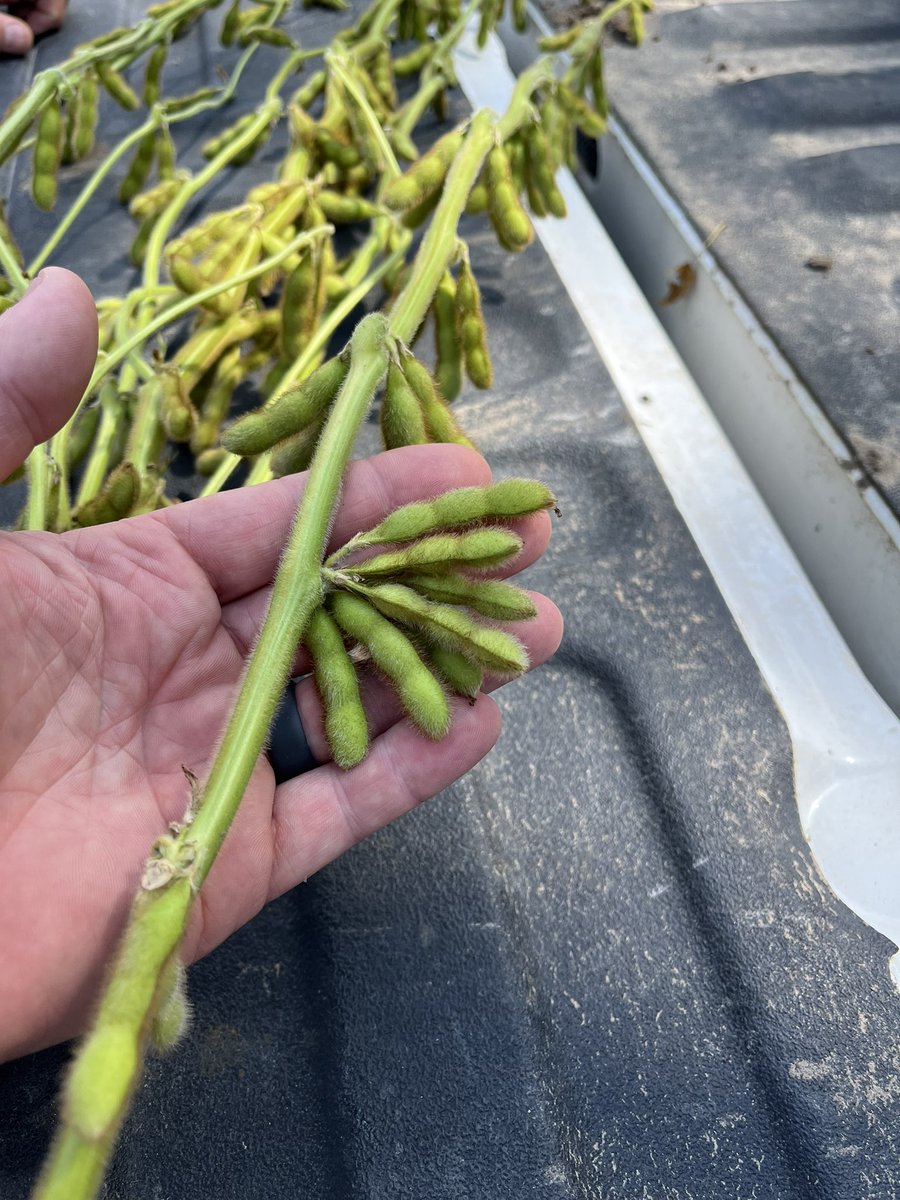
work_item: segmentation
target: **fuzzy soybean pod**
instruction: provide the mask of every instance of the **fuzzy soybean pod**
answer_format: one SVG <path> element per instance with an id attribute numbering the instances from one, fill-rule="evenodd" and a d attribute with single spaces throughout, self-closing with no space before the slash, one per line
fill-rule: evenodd
<path id="1" fill-rule="evenodd" d="M 297 387 L 277 397 L 267 405 L 242 417 L 222 433 L 222 444 L 232 453 L 244 456 L 253 456 L 270 449 L 278 443 L 310 425 L 326 411 L 342 385 L 348 370 L 348 365 L 341 356 L 336 356 L 322 365 Z"/>
<path id="2" fill-rule="evenodd" d="M 599 138 L 606 132 L 607 126 L 606 120 L 597 113 L 580 95 L 561 82 L 557 88 L 557 96 L 562 107 L 574 123 L 588 138 Z"/>
<path id="3" fill-rule="evenodd" d="M 129 212 L 137 220 L 144 221 L 157 217 L 169 204 L 188 177 L 186 173 L 182 173 L 182 178 L 163 179 L 150 188 L 134 196 L 129 205 Z"/>
<path id="4" fill-rule="evenodd" d="M 591 56 L 588 66 L 590 76 L 594 110 L 602 120 L 606 120 L 609 110 L 605 84 L 603 49 L 599 45 Z"/>
<path id="5" fill-rule="evenodd" d="M 393 72 L 396 77 L 403 78 L 416 74 L 422 70 L 430 60 L 434 53 L 435 43 L 429 40 L 408 53 L 395 59 L 393 63 Z"/>
<path id="6" fill-rule="evenodd" d="M 464 258 L 460 266 L 456 292 L 456 319 L 458 323 L 458 334 L 466 372 L 472 383 L 480 389 L 490 388 L 493 382 L 492 365 L 486 341 L 486 326 L 482 310 L 480 292 L 468 259 Z"/>
<path id="7" fill-rule="evenodd" d="M 66 447 L 66 462 L 69 470 L 74 470 L 85 458 L 93 442 L 99 421 L 101 409 L 97 403 L 84 407 L 77 416 Z"/>
<path id="8" fill-rule="evenodd" d="M 432 301 L 436 354 L 435 377 L 440 392 L 446 402 L 450 403 L 457 398 L 461 388 L 462 380 L 461 348 L 458 335 L 456 284 L 451 273 L 446 271 Z"/>
<path id="9" fill-rule="evenodd" d="M 459 444 L 475 449 L 474 444 L 465 434 L 438 392 L 435 381 L 426 367 L 411 356 L 403 359 L 402 370 L 420 404 L 430 442 Z"/>
<path id="10" fill-rule="evenodd" d="M 174 1048 L 186 1033 L 190 1024 L 191 1010 L 186 991 L 186 971 L 174 955 L 163 971 L 158 991 L 159 999 L 150 1024 L 149 1037 L 154 1049 L 159 1053 L 164 1053 Z"/>
<path id="11" fill-rule="evenodd" d="M 507 564 L 521 554 L 522 542 L 518 536 L 503 528 L 483 528 L 459 534 L 444 533 L 427 536 L 402 549 L 383 552 L 346 568 L 353 576 L 366 580 L 382 576 L 391 576 L 410 571 L 417 573 L 447 573 L 461 569 L 480 571 Z"/>
<path id="12" fill-rule="evenodd" d="M 58 175 L 61 162 L 63 131 L 62 111 L 59 99 L 54 94 L 43 109 L 39 119 L 33 153 L 32 195 L 36 206 L 45 211 L 51 211 L 56 204 Z"/>
<path id="13" fill-rule="evenodd" d="M 224 129 L 204 141 L 201 147 L 201 153 L 205 160 L 212 160 L 232 141 L 243 133 L 252 123 L 255 118 L 255 113 L 247 113 L 239 117 Z"/>
<path id="14" fill-rule="evenodd" d="M 513 182 L 509 159 L 504 146 L 497 144 L 490 150 L 485 167 L 485 175 L 488 192 L 488 214 L 500 242 L 505 249 L 515 252 L 524 249 L 533 240 L 533 228 L 526 212 L 521 204 Z"/>
<path id="15" fill-rule="evenodd" d="M 99 493 L 74 511 L 73 519 L 77 526 L 85 527 L 113 521 L 128 516 L 140 497 L 141 481 L 138 472 L 131 463 L 126 462 L 119 465 L 111 472 Z"/>
<path id="16" fill-rule="evenodd" d="M 197 413 L 185 392 L 179 375 L 173 371 L 165 371 L 162 375 L 163 386 L 160 402 L 160 417 L 163 428 L 169 440 L 178 443 L 189 442 L 197 421 Z"/>
<path id="17" fill-rule="evenodd" d="M 175 143 L 167 126 L 163 126 L 158 132 L 156 146 L 157 170 L 160 181 L 165 181 L 173 178 L 175 174 L 177 155 Z"/>
<path id="18" fill-rule="evenodd" d="M 334 762 L 344 769 L 349 769 L 361 762 L 368 750 L 369 736 L 367 720 L 360 694 L 356 670 L 344 643 L 340 629 L 333 618 L 325 609 L 320 607 L 314 613 L 304 634 L 304 642 L 312 659 L 315 681 L 323 707 L 325 732 Z"/>
<path id="19" fill-rule="evenodd" d="M 298 357 L 316 324 L 318 309 L 317 301 L 320 286 L 321 268 L 321 255 L 315 247 L 310 247 L 286 280 L 282 296 L 282 344 L 284 356 L 292 359 Z"/>
<path id="20" fill-rule="evenodd" d="M 463 130 L 456 129 L 449 132 L 439 139 L 430 150 L 408 168 L 404 174 L 394 179 L 385 187 L 382 198 L 385 204 L 396 211 L 406 211 L 415 208 L 439 191 L 452 163 L 464 140 Z"/>
<path id="21" fill-rule="evenodd" d="M 431 602 L 404 584 L 384 583 L 373 586 L 355 585 L 372 605 L 387 617 L 421 630 L 437 643 L 462 654 L 486 670 L 508 677 L 523 674 L 528 668 L 527 652 L 519 641 L 502 630 L 482 624 L 457 607 Z"/>
<path id="22" fill-rule="evenodd" d="M 395 689 L 406 711 L 418 728 L 430 738 L 439 739 L 446 734 L 450 723 L 449 705 L 441 684 L 425 664 L 410 639 L 362 597 L 342 591 L 330 593 L 328 600 L 330 611 L 343 631 L 367 649 L 376 668 L 386 676 Z"/>
<path id="23" fill-rule="evenodd" d="M 245 375 L 240 345 L 233 345 L 223 353 L 216 364 L 210 384 L 204 395 L 199 415 L 190 437 L 190 449 L 195 456 L 214 446 L 218 439 L 221 425 L 227 414 L 233 394 Z"/>
<path id="24" fill-rule="evenodd" d="M 370 70 L 370 78 L 384 105 L 386 112 L 393 112 L 397 105 L 397 94 L 394 77 L 393 63 L 388 43 L 383 43 L 379 50 L 373 58 Z"/>
<path id="25" fill-rule="evenodd" d="M 258 226 L 254 225 L 247 232 L 233 260 L 233 266 L 228 269 L 230 274 L 238 275 L 252 268 L 259 260 L 262 253 L 262 235 Z M 220 293 L 208 302 L 209 307 L 220 316 L 227 317 L 238 312 L 247 294 L 248 282 L 246 281 Z"/>
<path id="26" fill-rule="evenodd" d="M 516 518 L 556 506 L 556 501 L 552 492 L 540 481 L 514 478 L 486 486 L 457 489 L 443 493 L 430 500 L 413 502 L 395 510 L 376 526 L 353 540 L 357 546 L 410 541 L 436 531 L 457 528 L 482 520 L 497 518 Z"/>
<path id="27" fill-rule="evenodd" d="M 480 178 L 472 188 L 469 194 L 465 209 L 466 214 L 471 215 L 477 215 L 486 211 L 488 206 L 488 191 L 486 183 Z"/>
<path id="28" fill-rule="evenodd" d="M 133 111 L 140 107 L 140 98 L 127 82 L 124 77 L 109 64 L 101 61 L 96 64 L 96 72 L 100 82 L 112 99 L 127 111 Z"/>
<path id="29" fill-rule="evenodd" d="M 525 134 L 526 160 L 527 177 L 529 184 L 529 197 L 536 196 L 544 212 L 537 215 L 544 215 L 548 212 L 560 219 L 566 217 L 566 203 L 555 181 L 555 170 L 550 145 L 546 134 L 539 124 L 530 125 Z"/>
<path id="30" fill-rule="evenodd" d="M 466 607 L 486 617 L 500 621 L 516 621 L 533 619 L 538 612 L 529 596 L 522 589 L 506 582 L 491 580 L 474 580 L 457 574 L 441 575 L 432 574 L 406 575 L 403 582 L 427 598 L 441 603 Z"/>
<path id="31" fill-rule="evenodd" d="M 310 77 L 307 82 L 297 89 L 291 98 L 290 104 L 298 106 L 301 110 L 308 110 L 324 90 L 327 82 L 327 73 L 323 70 L 319 70 Z"/>
<path id="32" fill-rule="evenodd" d="M 376 205 L 363 197 L 349 197 L 332 190 L 325 189 L 318 193 L 317 199 L 326 221 L 336 224 L 349 224 L 371 219 L 379 215 L 380 211 Z"/>
<path id="33" fill-rule="evenodd" d="M 274 477 L 279 478 L 306 470 L 310 467 L 324 424 L 323 417 L 275 446 L 270 453 L 269 465 Z"/>
<path id="34" fill-rule="evenodd" d="M 399 366 L 393 362 L 389 367 L 380 413 L 380 427 L 386 450 L 409 445 L 427 444 L 429 440 L 420 403 Z"/>
<path id="35" fill-rule="evenodd" d="M 527 27 L 527 9 L 526 0 L 512 0 L 512 17 L 514 26 L 517 32 L 524 32 Z"/>
<path id="36" fill-rule="evenodd" d="M 219 36 L 220 44 L 227 47 L 233 44 L 238 33 L 241 11 L 241 0 L 233 0 L 224 17 Z"/>
<path id="37" fill-rule="evenodd" d="M 161 79 L 169 48 L 168 42 L 161 42 L 154 49 L 148 57 L 142 91 L 142 101 L 149 109 L 159 100 L 161 92 Z"/>
<path id="38" fill-rule="evenodd" d="M 156 131 L 151 131 L 140 140 L 136 152 L 126 173 L 120 185 L 118 193 L 119 201 L 123 204 L 129 204 L 134 197 L 140 192 L 149 177 L 153 164 L 156 152 L 157 136 Z"/>
<path id="39" fill-rule="evenodd" d="M 423 638 L 426 644 L 424 654 L 426 660 L 431 667 L 446 684 L 452 692 L 467 697 L 473 702 L 482 687 L 484 675 L 481 667 L 470 661 L 461 653 L 430 642 L 427 638 Z"/>

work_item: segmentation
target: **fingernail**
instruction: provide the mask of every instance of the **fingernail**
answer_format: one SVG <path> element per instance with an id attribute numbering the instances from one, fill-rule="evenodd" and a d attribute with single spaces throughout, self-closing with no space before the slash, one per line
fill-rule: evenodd
<path id="1" fill-rule="evenodd" d="M 7 23 L 0 30 L 0 47 L 5 53 L 21 55 L 26 54 L 31 48 L 32 40 L 26 28 L 17 23 Z"/>

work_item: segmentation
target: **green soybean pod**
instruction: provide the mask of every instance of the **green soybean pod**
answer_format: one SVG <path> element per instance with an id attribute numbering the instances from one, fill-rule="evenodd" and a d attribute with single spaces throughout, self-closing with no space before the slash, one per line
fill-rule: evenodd
<path id="1" fill-rule="evenodd" d="M 227 452 L 221 447 L 212 446 L 195 454 L 194 467 L 198 475 L 205 477 L 212 476 L 221 466 L 227 457 Z"/>
<path id="2" fill-rule="evenodd" d="M 185 392 L 180 376 L 175 371 L 164 371 L 161 376 L 163 384 L 160 407 L 160 419 L 167 438 L 172 442 L 181 443 L 189 441 L 197 423 L 197 413 Z"/>
<path id="3" fill-rule="evenodd" d="M 109 64 L 101 61 L 97 63 L 95 69 L 100 82 L 112 99 L 127 111 L 133 111 L 140 107 L 140 98 L 127 82 L 124 77 Z"/>
<path id="4" fill-rule="evenodd" d="M 320 419 L 277 444 L 270 453 L 269 465 L 274 477 L 279 478 L 307 470 L 311 465 L 324 423 L 324 419 Z"/>
<path id="5" fill-rule="evenodd" d="M 447 133 L 434 144 L 429 151 L 410 166 L 404 174 L 394 179 L 385 187 L 382 198 L 387 206 L 397 211 L 404 211 L 415 208 L 441 188 L 451 165 L 464 140 L 462 129 L 454 129 Z"/>
<path id="6" fill-rule="evenodd" d="M 263 452 L 311 424 L 326 411 L 343 383 L 349 368 L 341 356 L 336 356 L 322 365 L 296 388 L 281 394 L 265 406 L 240 418 L 222 433 L 222 445 L 232 453 L 244 456 L 252 456 Z"/>
<path id="7" fill-rule="evenodd" d="M 538 108 L 540 123 L 546 134 L 551 150 L 552 159 L 557 164 L 564 164 L 572 168 L 573 141 L 571 121 L 556 97 L 551 95 L 542 100 Z"/>
<path id="8" fill-rule="evenodd" d="M 489 35 L 499 19 L 501 7 L 500 0 L 483 0 L 480 4 L 480 20 L 476 43 L 481 50 L 485 47 Z"/>
<path id="9" fill-rule="evenodd" d="M 174 955 L 164 969 L 158 991 L 158 1001 L 151 1022 L 149 1032 L 150 1041 L 157 1053 L 164 1053 L 174 1048 L 186 1033 L 190 1024 L 191 1012 L 186 989 L 186 971 Z"/>
<path id="10" fill-rule="evenodd" d="M 435 377 L 440 393 L 448 404 L 459 396 L 462 382 L 461 348 L 458 335 L 456 285 L 451 273 L 446 271 L 432 301 L 436 354 Z"/>
<path id="11" fill-rule="evenodd" d="M 471 190 L 466 204 L 465 211 L 468 215 L 477 215 L 486 211 L 488 206 L 488 192 L 487 187 L 483 180 L 479 179 Z"/>
<path id="12" fill-rule="evenodd" d="M 482 309 L 480 291 L 468 259 L 464 257 L 460 266 L 456 292 L 456 319 L 458 323 L 458 335 L 467 374 L 474 385 L 481 389 L 491 388 L 493 380 L 492 366 L 486 339 L 486 326 Z"/>
<path id="13" fill-rule="evenodd" d="M 134 197 L 141 191 L 150 174 L 156 153 L 157 136 L 156 131 L 151 131 L 142 138 L 138 144 L 136 152 L 126 173 L 120 185 L 118 193 L 119 201 L 123 204 L 129 204 Z"/>
<path id="14" fill-rule="evenodd" d="M 101 409 L 99 405 L 95 403 L 84 406 L 78 414 L 70 434 L 66 448 L 66 459 L 67 467 L 70 471 L 75 469 L 85 458 L 93 442 L 99 421 Z"/>
<path id="15" fill-rule="evenodd" d="M 631 27 L 630 32 L 630 39 L 635 46 L 639 46 L 643 43 L 646 34 L 643 4 L 640 0 L 633 0 L 629 7 L 630 23 Z"/>
<path id="16" fill-rule="evenodd" d="M 54 95 L 43 108 L 39 119 L 33 153 L 32 195 L 36 205 L 44 211 L 50 211 L 56 206 L 58 175 L 61 162 L 63 129 L 61 104 L 58 97 Z"/>
<path id="17" fill-rule="evenodd" d="M 504 147 L 508 158 L 513 186 L 517 194 L 521 193 L 525 187 L 525 151 L 524 142 L 521 134 L 517 132 L 509 138 Z"/>
<path id="18" fill-rule="evenodd" d="M 539 49 L 544 53 L 555 53 L 569 49 L 581 33 L 581 27 L 578 23 L 569 29 L 557 34 L 542 36 L 538 41 Z"/>
<path id="19" fill-rule="evenodd" d="M 157 170 L 160 181 L 166 181 L 174 178 L 176 165 L 177 153 L 174 141 L 167 126 L 164 126 L 158 131 L 156 145 Z"/>
<path id="20" fill-rule="evenodd" d="M 20 267 L 24 265 L 23 255 L 14 237 L 6 215 L 5 204 L 0 200 L 0 236 Z"/>
<path id="21" fill-rule="evenodd" d="M 284 355 L 291 359 L 299 356 L 315 325 L 317 316 L 317 298 L 320 282 L 321 268 L 320 257 L 314 247 L 310 247 L 286 280 L 282 295 L 282 346 Z"/>
<path id="22" fill-rule="evenodd" d="M 94 1143 L 112 1135 L 139 1068 L 139 1053 L 135 1031 L 129 1023 L 106 1023 L 95 1029 L 81 1047 L 68 1077 L 63 1096 L 63 1109 L 67 1120 L 85 1140 Z"/>
<path id="23" fill-rule="evenodd" d="M 443 737 L 449 728 L 450 714 L 447 698 L 439 681 L 422 660 L 412 642 L 365 599 L 343 591 L 331 592 L 328 599 L 330 611 L 343 631 L 367 649 L 376 668 L 386 676 L 395 689 L 407 713 L 422 732 L 434 740 Z"/>
<path id="24" fill-rule="evenodd" d="M 513 23 L 516 31 L 521 33 L 525 31 L 527 27 L 527 7 L 526 0 L 512 0 L 512 13 Z"/>
<path id="25" fill-rule="evenodd" d="M 374 57 L 371 65 L 370 76 L 373 84 L 383 103 L 387 113 L 394 111 L 397 106 L 397 94 L 394 75 L 393 61 L 388 44 L 384 42 Z"/>
<path id="26" fill-rule="evenodd" d="M 386 450 L 409 445 L 426 444 L 429 440 L 421 407 L 417 398 L 398 365 L 393 363 L 389 366 L 380 413 L 380 427 Z"/>
<path id="27" fill-rule="evenodd" d="M 565 84 L 561 83 L 557 85 L 557 96 L 564 110 L 588 138 L 599 138 L 606 132 L 607 126 L 606 120 L 596 112 L 584 99 Z"/>
<path id="28" fill-rule="evenodd" d="M 408 162 L 415 162 L 419 156 L 418 148 L 410 135 L 400 129 L 392 128 L 387 131 L 388 142 L 398 157 Z"/>
<path id="29" fill-rule="evenodd" d="M 427 432 L 430 442 L 459 444 L 475 449 L 475 445 L 466 435 L 438 392 L 434 379 L 426 367 L 411 356 L 404 359 L 402 369 L 407 380 L 420 403 Z"/>
<path id="30" fill-rule="evenodd" d="M 304 642 L 312 659 L 316 686 L 323 705 L 325 734 L 335 763 L 344 769 L 349 769 L 361 762 L 369 748 L 369 732 L 365 711 L 361 700 L 356 670 L 344 643 L 340 629 L 333 617 L 321 606 L 314 613 L 304 635 Z"/>
<path id="31" fill-rule="evenodd" d="M 282 48 L 292 49 L 296 47 L 296 43 L 285 30 L 263 25 L 255 25 L 243 30 L 238 39 L 240 45 L 245 46 L 256 44 L 262 44 Z"/>
<path id="32" fill-rule="evenodd" d="M 290 101 L 290 105 L 296 105 L 303 110 L 308 110 L 324 90 L 327 80 L 327 73 L 323 70 L 318 70 L 304 84 L 295 91 Z"/>
<path id="33" fill-rule="evenodd" d="M 418 46 L 407 54 L 394 59 L 393 66 L 393 72 L 396 77 L 403 78 L 419 73 L 431 59 L 434 53 L 436 43 L 429 40 Z"/>
<path id="34" fill-rule="evenodd" d="M 508 563 L 521 553 L 523 543 L 518 536 L 503 528 L 482 528 L 461 534 L 445 533 L 426 536 L 403 549 L 383 552 L 347 568 L 355 578 L 369 579 L 380 576 L 391 576 L 409 571 L 446 573 L 460 569 L 483 570 Z"/>
<path id="35" fill-rule="evenodd" d="M 220 44 L 227 47 L 233 44 L 238 33 L 241 11 L 240 6 L 241 0 L 233 0 L 226 13 L 220 31 L 219 38 Z"/>
<path id="36" fill-rule="evenodd" d="M 512 584 L 494 580 L 475 580 L 456 574 L 442 575 L 431 573 L 404 576 L 403 582 L 427 598 L 441 603 L 466 607 L 486 617 L 500 621 L 516 621 L 533 619 L 537 614 L 537 610 L 526 592 Z"/>
<path id="37" fill-rule="evenodd" d="M 150 109 L 159 99 L 161 92 L 161 81 L 162 73 L 169 50 L 168 42 L 161 42 L 153 50 L 147 60 L 142 91 L 142 101 Z"/>
<path id="38" fill-rule="evenodd" d="M 428 663 L 453 693 L 468 697 L 472 702 L 482 688 L 484 675 L 481 667 L 469 660 L 460 653 L 429 641 L 426 637 L 425 657 Z"/>
<path id="39" fill-rule="evenodd" d="M 438 530 L 456 528 L 489 518 L 515 518 L 556 506 L 556 500 L 552 492 L 540 481 L 514 478 L 483 487 L 460 488 L 443 493 L 430 500 L 414 502 L 396 509 L 371 530 L 360 536 L 356 544 L 375 544 L 409 541 Z"/>
<path id="40" fill-rule="evenodd" d="M 518 640 L 500 629 L 483 625 L 458 608 L 433 602 L 400 583 L 384 583 L 376 586 L 355 585 L 370 603 L 387 617 L 421 629 L 438 643 L 463 654 L 485 669 L 506 677 L 522 674 L 529 668 L 526 650 Z"/>
<path id="41" fill-rule="evenodd" d="M 605 122 L 608 116 L 609 109 L 605 85 L 604 61 L 602 49 L 599 45 L 591 56 L 588 66 L 591 82 L 591 89 L 593 97 L 593 107 L 598 116 Z"/>
<path id="42" fill-rule="evenodd" d="M 546 211 L 561 219 L 566 216 L 566 206 L 564 198 L 555 181 L 555 166 L 549 141 L 546 134 L 539 124 L 532 124 L 525 135 L 528 169 L 533 188 L 540 197 Z"/>
<path id="43" fill-rule="evenodd" d="M 129 205 L 129 212 L 136 220 L 145 221 L 158 216 L 169 204 L 188 177 L 183 173 L 181 178 L 175 178 L 163 179 L 147 190 L 139 193 L 132 199 Z"/>
<path id="44" fill-rule="evenodd" d="M 203 399 L 201 410 L 190 439 L 190 448 L 195 457 L 214 445 L 218 439 L 221 425 L 226 416 L 235 390 L 245 376 L 240 345 L 234 345 L 225 350 L 216 364 L 210 385 Z"/>
<path id="45" fill-rule="evenodd" d="M 486 163 L 485 172 L 488 194 L 488 214 L 500 242 L 505 249 L 512 251 L 524 249 L 533 240 L 533 230 L 527 214 L 521 204 L 513 182 L 509 159 L 504 146 L 497 144 L 490 150 Z"/>
<path id="46" fill-rule="evenodd" d="M 324 189 L 317 194 L 317 199 L 326 220 L 334 224 L 349 224 L 371 219 L 379 215 L 379 207 L 363 197 L 349 197 L 329 189 Z"/>
<path id="47" fill-rule="evenodd" d="M 74 523 L 82 528 L 112 521 L 128 516 L 140 497 L 141 485 L 140 475 L 132 464 L 127 462 L 120 464 L 111 472 L 99 493 L 90 500 L 79 506 L 73 513 Z"/>
<path id="48" fill-rule="evenodd" d="M 343 170 L 348 170 L 360 164 L 362 160 L 360 152 L 354 145 L 340 138 L 331 130 L 320 124 L 315 127 L 314 142 L 322 156 L 327 162 L 334 164 Z"/>

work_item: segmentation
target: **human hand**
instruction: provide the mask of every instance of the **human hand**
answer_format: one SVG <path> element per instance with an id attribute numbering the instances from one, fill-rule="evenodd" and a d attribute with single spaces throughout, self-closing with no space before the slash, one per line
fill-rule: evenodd
<path id="1" fill-rule="evenodd" d="M 59 28 L 62 23 L 69 0 L 21 0 L 21 2 L 4 4 L 8 11 L 8 15 L 0 15 L 0 51 L 7 54 L 24 55 L 32 48 L 35 37 Z"/>
<path id="2" fill-rule="evenodd" d="M 0 990 L 0 1061 L 75 1035 L 84 1027 L 153 840 L 184 813 L 187 791 L 183 765 L 203 778 L 266 608 L 269 586 L 304 484 L 303 474 L 70 534 L 0 533 L 0 659 L 5 667 L 0 703 L 0 941 L 5 985 Z M 269 762 L 261 756 L 230 834 L 197 900 L 183 946 L 186 963 L 203 956 L 273 899 L 365 837 L 463 775 L 490 749 L 499 735 L 500 713 L 489 696 L 455 703 L 452 731 L 442 742 L 427 742 L 404 718 L 386 685 L 364 674 L 363 693 L 375 740 L 366 760 L 347 774 L 330 763 L 318 699 L 310 679 L 297 686 L 298 705 L 313 754 L 322 766 L 277 786 Z M 0 321 L 0 478 L 4 478 L 71 415 L 95 361 L 97 321 L 89 292 L 75 276 L 52 267 Z M 490 470 L 480 457 L 459 447 L 444 445 L 399 449 L 351 465 L 333 535 L 335 546 L 401 504 L 450 487 L 487 483 Z M 550 601 L 536 595 L 539 618 L 516 629 L 537 665 L 559 645 L 562 619 Z M 549 537 L 549 518 L 542 512 L 516 525 L 526 543 L 518 570 L 542 554 Z M 307 668 L 301 651 L 294 672 Z"/>

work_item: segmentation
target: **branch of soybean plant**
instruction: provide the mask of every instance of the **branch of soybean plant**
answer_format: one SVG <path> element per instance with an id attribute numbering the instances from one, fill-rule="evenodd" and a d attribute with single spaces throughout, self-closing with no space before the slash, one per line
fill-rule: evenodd
<path id="1" fill-rule="evenodd" d="M 388 365 L 392 345 L 384 316 L 374 313 L 359 323 L 350 342 L 350 367 L 318 446 L 305 491 L 274 586 L 269 609 L 207 782 L 178 836 L 164 836 L 155 843 L 94 1025 L 77 1055 L 63 1094 L 62 1120 L 35 1195 L 35 1200 L 88 1200 L 95 1195 L 141 1070 L 143 1055 L 156 1011 L 178 1003 L 177 950 L 192 903 L 222 844 L 260 753 L 302 632 L 322 598 L 321 561 L 341 482 L 359 428 Z"/>

